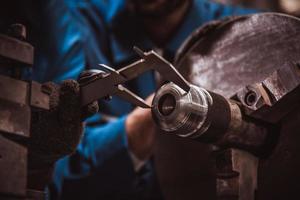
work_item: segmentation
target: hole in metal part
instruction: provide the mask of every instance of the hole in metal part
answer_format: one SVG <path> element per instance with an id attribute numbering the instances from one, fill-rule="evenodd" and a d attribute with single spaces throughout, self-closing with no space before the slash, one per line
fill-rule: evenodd
<path id="1" fill-rule="evenodd" d="M 257 100 L 257 96 L 255 92 L 253 91 L 249 91 L 245 96 L 245 100 L 244 98 L 245 103 L 249 106 L 253 106 L 256 102 Z"/>
<path id="2" fill-rule="evenodd" d="M 165 94 L 159 99 L 158 104 L 158 109 L 160 113 L 164 116 L 169 116 L 167 115 L 173 114 L 171 113 L 175 110 L 176 104 L 176 100 L 174 96 L 172 94 L 168 93 L 166 94 Z"/>

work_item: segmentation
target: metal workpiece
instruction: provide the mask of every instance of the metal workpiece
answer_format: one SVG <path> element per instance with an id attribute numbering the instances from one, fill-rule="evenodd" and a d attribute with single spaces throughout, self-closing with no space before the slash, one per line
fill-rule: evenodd
<path id="1" fill-rule="evenodd" d="M 241 149 L 247 150 L 254 153 L 258 152 L 265 142 L 268 129 L 264 126 L 256 123 L 244 116 L 237 101 L 228 100 L 220 95 L 208 91 L 198 86 L 192 85 L 190 91 L 186 92 L 174 83 L 169 83 L 162 86 L 157 92 L 152 103 L 152 111 L 154 119 L 159 128 L 165 131 L 165 133 L 173 134 L 181 137 L 190 138 L 202 142 L 215 144 L 223 148 L 235 147 Z"/>
<path id="2" fill-rule="evenodd" d="M 174 83 L 169 83 L 164 85 L 157 91 L 152 103 L 152 115 L 159 128 L 163 130 L 167 133 L 173 134 L 182 137 L 191 138 L 207 142 L 217 142 L 227 131 L 230 125 L 237 130 L 236 125 L 240 126 L 241 116 L 240 112 L 231 112 L 231 108 L 237 108 L 234 106 L 230 106 L 230 103 L 223 97 L 217 94 L 208 91 L 200 87 L 194 85 L 190 85 L 190 91 L 186 92 Z M 233 118 L 231 120 L 231 114 L 235 114 Z M 238 120 L 238 122 L 231 122 L 234 120 Z"/>
<path id="3" fill-rule="evenodd" d="M 138 106 L 145 108 L 151 108 L 145 101 L 130 91 L 122 85 L 126 82 L 133 79 L 146 72 L 150 70 L 155 70 L 167 81 L 173 82 L 182 88 L 185 92 L 189 91 L 190 87 L 188 83 L 182 76 L 174 67 L 174 66 L 156 53 L 154 51 L 144 52 L 136 47 L 134 49 L 141 58 L 141 59 L 118 70 L 114 70 L 114 69 L 108 66 L 104 65 L 100 65 L 105 71 L 107 73 L 96 73 L 88 77 L 89 80 L 81 84 L 81 101 L 83 106 L 88 104 L 94 101 L 110 95 L 116 95 Z"/>
<path id="4" fill-rule="evenodd" d="M 206 142 L 216 142 L 221 139 L 228 129 L 232 120 L 230 106 L 229 102 L 223 97 L 217 94 L 208 91 L 200 87 L 194 85 L 190 85 L 190 91 L 186 92 L 174 83 L 169 83 L 162 86 L 157 92 L 152 103 L 152 109 L 153 117 L 158 126 L 167 133 L 173 134 L 182 137 L 190 138 Z"/>
<path id="5" fill-rule="evenodd" d="M 158 126 L 163 130 L 170 133 L 183 137 L 193 138 L 201 136 L 208 128 L 209 124 L 207 120 L 208 113 L 208 109 L 212 103 L 212 98 L 206 90 L 196 86 L 190 84 L 190 91 L 186 92 L 174 83 L 169 83 L 164 85 L 159 89 L 154 97 L 152 104 L 152 109 L 153 117 Z"/>

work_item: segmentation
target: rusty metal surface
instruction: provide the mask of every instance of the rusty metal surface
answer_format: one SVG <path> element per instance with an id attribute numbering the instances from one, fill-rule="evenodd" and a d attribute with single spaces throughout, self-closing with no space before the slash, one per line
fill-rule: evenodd
<path id="1" fill-rule="evenodd" d="M 15 141 L 22 141 L 30 136 L 30 128 L 31 110 L 29 106 L 29 94 L 28 83 L 18 80 L 2 76 L 0 76 L 0 132 L 0 192 L 1 200 L 5 195 L 5 199 L 19 199 L 16 197 L 25 197 L 26 193 L 27 175 L 27 148 Z"/>
<path id="2" fill-rule="evenodd" d="M 280 135 L 278 139 L 278 143 L 269 158 L 264 159 L 260 159 L 258 169 L 258 181 L 257 200 L 263 200 L 270 199 L 275 200 L 296 199 L 300 199 L 300 186 L 299 182 L 300 174 L 300 160 L 299 156 L 300 148 L 300 135 L 299 133 L 300 127 L 299 123 L 300 119 L 300 111 L 299 107 L 292 112 L 282 121 L 282 125 L 280 131 Z"/>
<path id="3" fill-rule="evenodd" d="M 236 18 L 222 23 L 199 37 L 195 34 L 185 45 L 187 49 L 183 55 L 178 56 L 177 67 L 191 83 L 223 95 L 229 98 L 241 88 L 254 83 L 262 81 L 276 69 L 288 62 L 300 62 L 300 21 L 296 18 L 278 14 L 267 13 Z M 156 162 L 158 177 L 164 194 L 167 200 L 176 199 L 216 199 L 215 190 L 216 184 L 215 180 L 216 172 L 214 164 L 212 164 L 209 146 L 191 141 L 171 137 L 167 135 L 158 134 L 158 140 L 155 150 Z M 234 180 L 239 186 L 239 191 L 248 190 L 253 194 L 256 187 L 256 168 L 259 164 L 258 179 L 258 193 L 257 200 L 274 199 L 273 197 L 282 197 L 277 199 L 285 199 L 291 193 L 296 194 L 300 199 L 300 192 L 298 195 L 296 190 L 300 191 L 300 185 L 293 181 L 299 178 L 299 168 L 300 160 L 295 157 L 296 152 L 300 152 L 300 140 L 295 132 L 300 128 L 295 122 L 289 126 L 284 122 L 280 134 L 286 140 L 279 140 L 277 145 L 271 156 L 259 162 L 250 155 L 245 155 L 233 149 L 230 155 L 232 161 L 231 168 L 243 174 Z M 254 199 L 253 195 L 240 195 L 239 199 Z M 286 159 L 287 164 L 285 168 L 280 163 L 280 159 Z M 242 183 L 243 177 L 248 177 L 248 184 Z M 282 173 L 286 176 L 282 182 L 283 177 Z M 276 184 L 276 190 L 272 189 Z M 230 180 L 222 179 L 226 182 Z"/>
<path id="4" fill-rule="evenodd" d="M 50 108 L 50 99 L 49 95 L 51 94 L 47 93 L 47 91 L 44 91 L 42 85 L 36 82 L 32 81 L 30 83 L 30 106 L 34 107 L 35 108 L 47 110 L 51 109 Z"/>
<path id="5" fill-rule="evenodd" d="M 293 63 L 286 63 L 268 76 L 260 83 L 255 83 L 251 85 L 248 85 L 236 93 L 237 99 L 242 103 L 244 110 L 245 114 L 258 119 L 268 122 L 272 123 L 276 123 L 282 119 L 286 114 L 290 113 L 293 109 L 299 105 L 300 93 L 300 65 Z"/>
<path id="6" fill-rule="evenodd" d="M 34 47 L 29 44 L 29 43 L 10 37 L 6 35 L 0 34 L 0 57 L 5 58 L 11 59 L 12 61 L 16 61 L 21 63 L 26 64 L 29 66 L 33 64 Z"/>
<path id="7" fill-rule="evenodd" d="M 197 200 L 202 199 L 209 200 L 214 199 L 216 192 L 216 183 L 214 166 L 214 160 L 211 154 L 209 146 L 192 140 L 178 137 L 174 135 L 170 135 L 158 133 L 156 143 L 154 149 L 155 161 L 155 165 L 159 182 L 164 196 L 166 200 Z"/>
<path id="8" fill-rule="evenodd" d="M 17 196 L 26 196 L 27 170 L 27 149 L 23 146 L 12 141 L 0 135 L 0 179 L 1 177 L 0 186 L 0 194 L 3 194 Z M 5 197 L 0 197 L 3 198 Z"/>
<path id="9" fill-rule="evenodd" d="M 0 75 L 0 89 L 1 87 L 0 99 L 16 103 L 23 105 L 25 105 L 29 102 L 27 102 L 28 94 L 27 96 L 28 90 L 28 85 L 26 82 L 19 80 L 13 79 L 9 77 Z"/>
<path id="10" fill-rule="evenodd" d="M 30 128 L 30 123 L 31 111 L 29 106 L 17 104 L 15 103 L 4 101 L 0 99 L 0 134 L 9 134 L 17 136 L 25 137 L 29 137 L 30 133 L 29 134 Z"/>
<path id="11" fill-rule="evenodd" d="M 225 96 L 230 97 L 239 89 L 254 82 L 262 81 L 266 76 L 273 72 L 275 68 L 279 68 L 287 62 L 295 62 L 299 61 L 299 56 L 300 46 L 298 45 L 300 36 L 299 35 L 300 28 L 298 18 L 286 17 L 285 15 L 271 14 L 257 14 L 250 17 L 240 17 L 224 24 L 220 27 L 199 39 L 178 63 L 179 69 L 188 74 L 188 79 L 195 83 L 208 89 L 214 89 L 214 91 Z"/>
<path id="12" fill-rule="evenodd" d="M 0 95 L 0 130 L 4 133 L 9 133 L 27 137 L 29 137 L 30 123 L 30 117 L 31 115 L 30 106 L 41 109 L 49 109 L 49 94 L 47 94 L 42 91 L 41 84 L 34 82 L 29 83 L 27 82 L 0 75 L 0 86 L 1 90 Z"/>
<path id="13" fill-rule="evenodd" d="M 31 113 L 28 102 L 29 98 L 29 94 L 28 83 L 0 75 L 0 86 L 1 90 L 0 97 L 0 131 L 2 132 L 14 134 L 22 136 L 29 137 L 30 123 L 30 117 Z"/>
<path id="14" fill-rule="evenodd" d="M 40 84 L 33 82 L 29 83 L 29 82 L 19 80 L 21 77 L 22 66 L 29 67 L 33 62 L 33 47 L 24 41 L 26 37 L 26 30 L 24 26 L 20 24 L 12 25 L 8 36 L 0 34 L 0 67 L 3 72 L 8 72 L 0 75 L 0 199 L 27 199 L 27 188 L 28 176 L 27 172 L 28 168 L 27 161 L 28 151 L 26 145 L 30 136 L 31 108 L 49 109 L 49 94 L 43 92 Z M 12 76 L 11 77 L 3 76 L 4 74 Z"/>

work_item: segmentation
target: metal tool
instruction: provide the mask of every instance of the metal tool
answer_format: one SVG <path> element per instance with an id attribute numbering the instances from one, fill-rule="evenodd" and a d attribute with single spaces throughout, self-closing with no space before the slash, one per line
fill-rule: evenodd
<path id="1" fill-rule="evenodd" d="M 212 23 L 200 28 L 194 32 L 181 48 L 175 62 L 176 67 L 191 84 L 204 88 L 220 95 L 233 104 L 229 105 L 232 111 L 232 105 L 236 105 L 236 119 L 247 119 L 258 128 L 261 124 L 263 129 L 270 128 L 265 139 L 262 131 L 254 132 L 246 128 L 244 133 L 240 128 L 233 132 L 218 136 L 221 140 L 230 142 L 225 145 L 212 140 L 206 141 L 207 137 L 215 135 L 206 131 L 201 134 L 196 132 L 187 138 L 174 137 L 171 132 L 167 134 L 157 134 L 154 156 L 158 177 L 165 199 L 172 199 L 213 199 L 246 200 L 285 199 L 291 196 L 295 199 L 299 199 L 300 160 L 298 156 L 300 150 L 299 123 L 300 115 L 299 98 L 299 70 L 297 66 L 300 61 L 300 20 L 294 17 L 275 13 L 264 13 L 227 19 L 223 21 Z M 182 121 L 189 127 L 182 130 L 189 133 L 195 123 L 188 124 L 193 120 L 189 119 L 188 121 Z M 220 109 L 216 114 L 227 116 L 226 107 Z M 254 149 L 261 150 L 253 154 Z M 251 152 L 248 145 L 252 143 Z M 188 116 L 185 109 L 182 113 Z M 175 108 L 174 113 L 180 113 Z M 194 97 L 191 101 L 198 101 Z M 183 184 L 185 187 L 176 187 Z"/>
<path id="2" fill-rule="evenodd" d="M 263 81 L 246 86 L 238 91 L 229 99 L 218 94 L 206 90 L 198 86 L 192 85 L 188 94 L 174 83 L 169 83 L 161 87 L 154 96 L 152 108 L 153 117 L 160 128 L 168 133 L 201 141 L 216 144 L 220 146 L 233 147 L 245 150 L 255 154 L 264 144 L 267 137 L 268 129 L 274 124 L 278 123 L 283 117 L 289 113 L 299 105 L 300 97 L 300 70 L 297 64 L 293 63 L 286 63 L 268 76 Z"/>
<path id="3" fill-rule="evenodd" d="M 93 74 L 85 81 L 81 85 L 81 99 L 82 105 L 86 105 L 94 101 L 110 95 L 115 95 L 119 96 L 132 103 L 143 108 L 150 108 L 151 106 L 147 104 L 144 100 L 123 86 L 122 84 L 128 81 L 137 77 L 143 73 L 150 70 L 154 70 L 158 72 L 165 79 L 176 84 L 186 92 L 190 91 L 190 87 L 188 83 L 176 69 L 170 63 L 153 51 L 145 52 L 142 51 L 135 46 L 134 49 L 142 59 L 135 62 L 118 70 L 114 70 L 114 69 L 105 65 L 100 65 L 108 72 L 106 73 L 102 71 L 98 73 Z"/>
<path id="4" fill-rule="evenodd" d="M 49 94 L 43 90 L 42 84 L 32 81 L 25 81 L 21 80 L 22 70 L 31 67 L 33 63 L 34 49 L 32 45 L 25 41 L 26 35 L 26 27 L 20 24 L 14 24 L 9 27 L 8 34 L 0 34 L 0 68 L 1 72 L 0 79 L 0 162 L 0 199 L 24 199 L 32 195 L 38 195 L 43 197 L 44 191 L 31 191 L 29 196 L 27 187 L 28 179 L 28 175 L 27 171 L 28 163 L 27 159 L 28 153 L 26 142 L 30 139 L 31 119 L 31 112 L 33 109 L 44 110 L 49 110 Z"/>

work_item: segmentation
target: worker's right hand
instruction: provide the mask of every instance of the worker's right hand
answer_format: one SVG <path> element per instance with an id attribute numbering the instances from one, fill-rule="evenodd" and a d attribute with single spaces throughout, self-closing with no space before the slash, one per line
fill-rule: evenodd
<path id="1" fill-rule="evenodd" d="M 130 151 L 139 159 L 141 160 L 145 160 L 149 158 L 152 154 L 153 146 L 155 138 L 155 126 L 150 109 L 146 109 L 140 108 L 138 107 L 127 116 L 126 123 L 125 122 L 127 137 Z M 146 100 L 147 104 L 151 104 L 154 95 L 150 95 Z"/>

